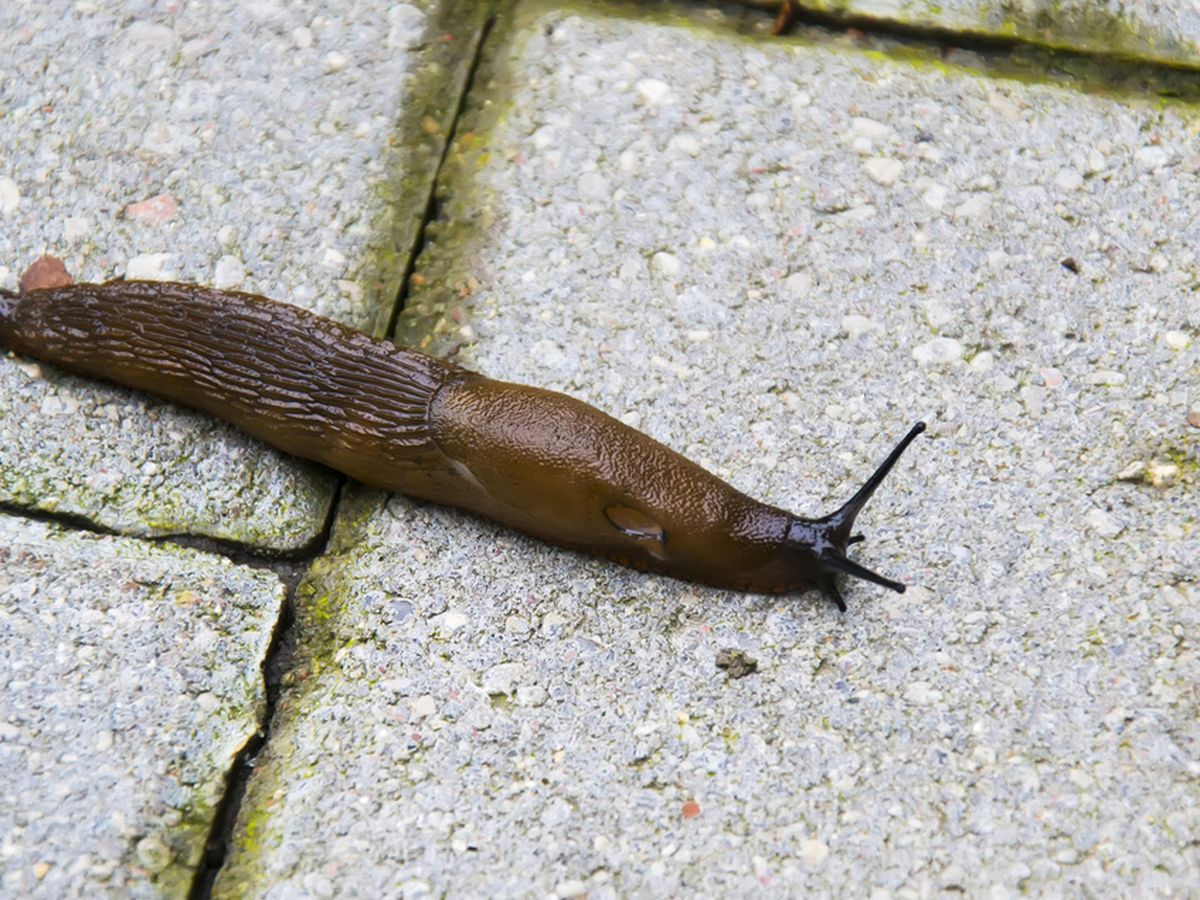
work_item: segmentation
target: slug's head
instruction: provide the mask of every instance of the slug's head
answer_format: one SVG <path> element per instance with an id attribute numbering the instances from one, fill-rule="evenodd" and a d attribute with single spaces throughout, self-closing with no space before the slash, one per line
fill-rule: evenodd
<path id="1" fill-rule="evenodd" d="M 898 444 L 878 468 L 849 501 L 832 514 L 818 519 L 795 518 L 790 523 L 786 539 L 787 549 L 798 567 L 808 573 L 808 582 L 825 587 L 842 612 L 847 608 L 834 580 L 838 574 L 845 574 L 871 582 L 903 594 L 906 588 L 904 584 L 887 578 L 849 559 L 846 554 L 849 546 L 864 540 L 863 535 L 851 533 L 856 517 L 910 444 L 926 427 L 924 422 L 918 422 Z"/>

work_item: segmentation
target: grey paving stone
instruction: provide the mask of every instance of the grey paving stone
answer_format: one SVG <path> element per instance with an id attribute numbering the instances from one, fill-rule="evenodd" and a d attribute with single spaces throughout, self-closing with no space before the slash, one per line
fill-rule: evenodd
<path id="1" fill-rule="evenodd" d="M 52 526 L 0 514 L 0 893 L 7 897 L 186 896 L 233 759 L 258 728 L 265 704 L 261 667 L 284 599 L 284 587 L 272 573 L 236 566 L 219 557 L 164 545 L 65 531 Z"/>
<path id="2" fill-rule="evenodd" d="M 60 256 L 78 281 L 118 277 L 165 277 L 268 293 L 379 334 L 386 327 L 484 11 L 476 4 L 351 2 L 331 9 L 319 1 L 157 5 L 135 1 L 105 4 L 56 0 L 0 4 L 0 286 L 13 288 L 21 270 L 44 252 Z M 332 478 L 272 453 L 225 427 L 146 399 L 0 358 L 0 503 L 81 516 L 109 528 L 136 534 L 190 532 L 282 551 L 303 547 L 321 530 L 331 501 Z"/>
<path id="3" fill-rule="evenodd" d="M 1200 8 L 1190 0 L 1111 0 L 1102 4 L 1088 0 L 1021 0 L 1017 2 L 992 2 L 981 0 L 803 0 L 805 9 L 854 18 L 859 17 L 889 21 L 912 27 L 1026 41 L 1055 48 L 1112 55 L 1200 68 Z M 777 0 L 750 0 L 754 6 L 778 10 Z"/>
<path id="4" fill-rule="evenodd" d="M 719 28 L 675 27 L 523 6 L 508 45 L 496 49 L 452 155 L 441 212 L 399 337 L 498 377 L 565 390 L 622 416 L 756 495 L 807 515 L 829 510 L 846 497 L 914 418 L 932 425 L 864 515 L 861 560 L 912 585 L 902 597 L 854 584 L 844 617 L 822 597 L 754 598 L 642 575 L 556 549 L 455 511 L 354 491 L 338 522 L 330 555 L 315 566 L 298 595 L 298 662 L 246 797 L 217 896 L 400 896 L 853 895 L 1186 894 L 1200 890 L 1200 727 L 1197 720 L 1197 440 L 1185 417 L 1197 401 L 1200 171 L 1197 112 L 1183 105 L 1115 100 L 948 67 L 914 66 L 841 47 L 742 40 Z M 751 655 L 758 671 L 737 680 L 715 665 L 727 648 Z"/>

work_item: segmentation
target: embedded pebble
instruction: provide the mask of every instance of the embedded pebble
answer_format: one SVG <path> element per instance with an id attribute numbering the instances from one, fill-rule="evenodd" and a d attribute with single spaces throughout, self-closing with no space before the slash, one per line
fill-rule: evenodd
<path id="1" fill-rule="evenodd" d="M 651 266 L 657 273 L 666 277 L 672 277 L 677 276 L 681 272 L 682 266 L 678 258 L 674 255 L 663 250 L 652 255 Z"/>
<path id="2" fill-rule="evenodd" d="M 431 694 L 425 694 L 411 702 L 410 708 L 414 717 L 418 719 L 423 719 L 435 714 L 437 710 L 437 701 Z"/>
<path id="3" fill-rule="evenodd" d="M 516 691 L 518 683 L 526 678 L 526 667 L 523 663 L 512 662 L 499 664 L 490 668 L 482 676 L 482 688 L 488 695 L 511 695 Z"/>
<path id="4" fill-rule="evenodd" d="M 905 700 L 916 705 L 931 705 L 942 699 L 942 691 L 933 688 L 927 681 L 914 681 L 907 686 L 903 695 Z"/>
<path id="5" fill-rule="evenodd" d="M 68 241 L 76 241 L 87 236 L 90 232 L 90 225 L 87 219 L 75 216 L 71 216 L 66 218 L 64 222 L 63 235 L 64 239 Z"/>
<path id="6" fill-rule="evenodd" d="M 167 121 L 159 119 L 151 123 L 144 131 L 141 142 L 142 148 L 152 153 L 163 155 L 170 155 L 178 151 L 179 147 L 175 132 Z"/>
<path id="7" fill-rule="evenodd" d="M 561 881 L 555 887 L 555 892 L 559 897 L 566 898 L 571 898 L 584 896 L 587 892 L 587 887 L 583 881 L 576 879 Z"/>
<path id="8" fill-rule="evenodd" d="M 610 196 L 611 190 L 608 182 L 601 174 L 594 172 L 589 172 L 580 176 L 577 182 L 577 190 L 581 198 L 594 200 L 605 199 Z"/>
<path id="9" fill-rule="evenodd" d="M 149 21 L 140 20 L 132 23 L 128 26 L 124 33 L 130 44 L 136 44 L 141 45 L 141 49 L 156 49 L 161 50 L 168 49 L 176 43 L 176 36 L 174 32 L 169 26 Z"/>
<path id="10" fill-rule="evenodd" d="M 62 287 L 73 283 L 73 279 L 60 258 L 47 254 L 34 261 L 22 274 L 19 280 L 19 287 L 22 292 L 42 289 Z"/>
<path id="11" fill-rule="evenodd" d="M 172 257 L 170 253 L 149 253 L 132 257 L 127 263 L 125 273 L 126 279 L 159 280 L 171 280 L 174 276 L 174 272 L 169 267 Z"/>
<path id="12" fill-rule="evenodd" d="M 1190 343 L 1189 336 L 1185 332 L 1177 330 L 1171 330 L 1163 333 L 1163 342 L 1170 349 L 1179 351 L 1187 349 Z"/>
<path id="13" fill-rule="evenodd" d="M 314 42 L 313 32 L 307 27 L 301 26 L 293 29 L 291 35 L 294 46 L 299 49 L 306 49 L 311 47 Z"/>
<path id="14" fill-rule="evenodd" d="M 437 632 L 443 635 L 451 633 L 468 624 L 470 618 L 465 614 L 456 610 L 450 610 L 437 617 L 434 621 Z"/>
<path id="15" fill-rule="evenodd" d="M 58 394 L 47 394 L 40 404 L 39 411 L 41 415 L 46 417 L 70 415 L 74 415 L 79 409 L 78 401 L 71 397 Z"/>
<path id="16" fill-rule="evenodd" d="M 872 140 L 881 140 L 889 137 L 892 133 L 892 129 L 887 125 L 881 122 L 865 117 L 855 117 L 852 121 L 853 130 L 857 133 Z"/>
<path id="17" fill-rule="evenodd" d="M 237 241 L 237 229 L 231 225 L 227 225 L 220 228 L 217 233 L 217 240 L 223 247 L 228 248 L 232 247 Z"/>
<path id="18" fill-rule="evenodd" d="M 168 194 L 160 194 L 145 200 L 127 206 L 124 211 L 125 217 L 130 220 L 139 221 L 149 224 L 160 224 L 175 219 L 179 213 L 179 208 L 175 199 Z"/>
<path id="19" fill-rule="evenodd" d="M 989 351 L 982 351 L 974 356 L 970 361 L 969 366 L 973 371 L 980 372 L 986 372 L 992 370 L 994 363 L 994 355 Z"/>
<path id="20" fill-rule="evenodd" d="M 964 347 L 958 340 L 947 337 L 938 337 L 912 348 L 911 355 L 921 366 L 934 366 L 950 364 L 961 359 L 965 351 Z"/>
<path id="21" fill-rule="evenodd" d="M 324 61 L 325 71 L 329 73 L 334 73 L 342 71 L 346 68 L 348 61 L 344 54 L 335 50 L 326 54 Z"/>
<path id="22" fill-rule="evenodd" d="M 1126 380 L 1126 376 L 1122 373 L 1109 370 L 1098 370 L 1085 376 L 1084 381 L 1091 385 L 1116 387 L 1125 384 Z"/>
<path id="23" fill-rule="evenodd" d="M 545 688 L 540 685 L 519 685 L 516 691 L 516 701 L 519 706 L 528 707 L 542 706 L 548 698 L 548 694 Z"/>
<path id="24" fill-rule="evenodd" d="M 784 285 L 793 296 L 799 298 L 807 297 L 810 293 L 813 286 L 812 277 L 805 272 L 792 272 L 784 281 Z"/>
<path id="25" fill-rule="evenodd" d="M 821 840 L 816 838 L 810 838 L 801 842 L 799 850 L 800 859 L 808 866 L 813 867 L 821 865 L 829 855 L 829 846 Z"/>
<path id="26" fill-rule="evenodd" d="M 1146 463 L 1141 460 L 1136 460 L 1128 465 L 1116 475 L 1116 479 L 1122 481 L 1141 481 L 1146 471 Z"/>
<path id="27" fill-rule="evenodd" d="M 214 269 L 213 283 L 216 287 L 224 289 L 236 287 L 243 282 L 245 275 L 244 267 L 242 261 L 236 257 L 229 255 L 224 255 L 218 261 Z"/>
<path id="28" fill-rule="evenodd" d="M 948 192 L 945 186 L 935 183 L 930 186 L 923 194 L 921 199 L 924 204 L 935 211 L 939 211 L 944 207 Z"/>
<path id="29" fill-rule="evenodd" d="M 1163 148 L 1156 146 L 1145 146 L 1135 151 L 1134 158 L 1135 163 L 1139 168 L 1148 171 L 1162 167 L 1168 160 L 1168 154 Z"/>
<path id="30" fill-rule="evenodd" d="M 173 854 L 170 848 L 159 839 L 153 836 L 148 836 L 139 841 L 136 846 L 135 850 L 139 863 L 151 873 L 158 873 L 163 871 L 171 862 Z"/>
<path id="31" fill-rule="evenodd" d="M 938 298 L 929 298 L 920 303 L 925 313 L 927 321 L 932 328 L 940 330 L 956 318 L 957 313 Z"/>
<path id="32" fill-rule="evenodd" d="M 876 327 L 875 323 L 870 319 L 864 316 L 855 314 L 850 314 L 843 317 L 841 321 L 842 330 L 852 339 L 856 338 Z"/>
<path id="33" fill-rule="evenodd" d="M 1188 411 L 1186 417 L 1186 421 L 1191 427 L 1200 428 L 1200 403 L 1191 407 Z"/>
<path id="34" fill-rule="evenodd" d="M 669 85 L 657 79 L 650 78 L 639 80 L 635 85 L 635 90 L 641 105 L 652 106 L 660 104 L 665 100 L 670 91 Z"/>
<path id="35" fill-rule="evenodd" d="M 976 194 L 955 208 L 954 213 L 957 217 L 964 218 L 972 218 L 982 216 L 990 208 L 991 198 L 986 194 Z"/>
<path id="36" fill-rule="evenodd" d="M 1155 487 L 1160 488 L 1168 487 L 1179 479 L 1180 471 L 1179 465 L 1169 462 L 1156 461 L 1149 462 L 1145 469 L 1145 481 Z"/>
<path id="37" fill-rule="evenodd" d="M 1045 389 L 1034 385 L 1026 385 L 1020 389 L 1020 395 L 1028 413 L 1031 416 L 1036 417 L 1041 415 L 1044 407 Z"/>
<path id="38" fill-rule="evenodd" d="M 1098 535 L 1105 538 L 1113 538 L 1121 534 L 1125 526 L 1111 514 L 1104 510 L 1098 508 L 1094 508 L 1085 515 L 1084 519 L 1089 528 Z"/>
<path id="39" fill-rule="evenodd" d="M 897 159 L 886 157 L 873 157 L 865 161 L 864 166 L 869 176 L 881 186 L 892 186 L 898 181 L 904 170 L 904 163 Z"/>
<path id="40" fill-rule="evenodd" d="M 21 194 L 17 184 L 11 177 L 0 177 L 0 214 L 8 215 L 16 211 L 21 199 Z"/>
<path id="41" fill-rule="evenodd" d="M 692 157 L 696 157 L 701 153 L 702 146 L 699 140 L 691 134 L 681 134 L 673 137 L 670 142 L 670 147 Z"/>
<path id="42" fill-rule="evenodd" d="M 1083 186 L 1084 182 L 1083 176 L 1077 171 L 1068 167 L 1059 171 L 1054 180 L 1055 186 L 1061 190 L 1066 191 L 1073 191 L 1077 190 Z"/>

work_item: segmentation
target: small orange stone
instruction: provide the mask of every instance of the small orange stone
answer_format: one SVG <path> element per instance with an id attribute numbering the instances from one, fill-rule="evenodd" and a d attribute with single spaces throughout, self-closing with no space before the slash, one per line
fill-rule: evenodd
<path id="1" fill-rule="evenodd" d="M 179 207 L 177 202 L 171 195 L 161 194 L 130 205 L 125 208 L 124 212 L 126 219 L 152 224 L 164 223 L 175 219 L 179 213 Z"/>
<path id="2" fill-rule="evenodd" d="M 701 813 L 701 807 L 696 801 L 686 801 L 682 807 L 682 817 L 686 820 L 698 817 Z"/>
<path id="3" fill-rule="evenodd" d="M 19 288 L 22 293 L 35 290 L 63 287 L 71 285 L 73 280 L 61 259 L 47 254 L 39 258 L 25 270 L 19 281 Z"/>

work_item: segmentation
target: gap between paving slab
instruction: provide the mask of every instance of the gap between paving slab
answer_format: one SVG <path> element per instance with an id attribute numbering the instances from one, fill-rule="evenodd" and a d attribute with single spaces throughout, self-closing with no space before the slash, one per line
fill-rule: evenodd
<path id="1" fill-rule="evenodd" d="M 285 677 L 290 669 L 297 639 L 294 627 L 294 599 L 302 574 L 298 568 L 290 582 L 286 607 L 274 642 L 264 665 L 267 676 L 267 707 L 263 727 L 255 739 L 244 748 L 230 779 L 213 825 L 213 833 L 209 839 L 204 864 L 193 883 L 189 896 L 193 900 L 209 897 L 229 851 L 242 801 L 257 758 L 270 739 L 271 725 Z M 412 232 L 412 247 L 399 289 L 389 333 L 394 326 L 395 317 L 403 310 L 416 260 L 424 246 L 426 227 L 437 211 L 436 188 L 445 156 L 443 151 L 430 182 L 422 218 Z M 452 116 L 444 127 L 448 145 L 453 136 L 487 40 L 495 20 L 493 14 L 483 22 L 470 64 L 466 68 L 459 99 Z M 320 542 L 325 544 L 341 508 L 340 499 L 335 499 Z M 339 498 L 347 485 L 342 481 Z M 307 562 L 312 562 L 318 557 L 314 554 Z"/>
<path id="2" fill-rule="evenodd" d="M 910 0 L 803 0 L 794 14 L 797 21 L 839 27 L 854 27 L 956 41 L 976 39 L 996 44 L 1021 42 L 1059 49 L 1200 70 L 1200 9 L 1181 0 L 1160 0 L 1156 2 L 1095 3 L 1090 0 L 1057 0 L 1008 3 L 979 0 L 950 0 L 946 2 L 914 2 Z M 745 0 L 745 4 L 775 12 L 780 4 L 775 0 Z"/>

